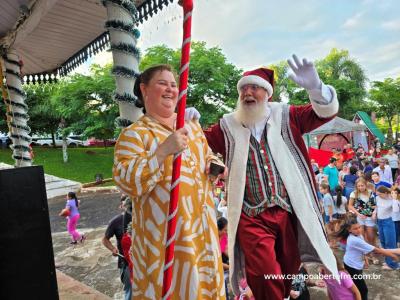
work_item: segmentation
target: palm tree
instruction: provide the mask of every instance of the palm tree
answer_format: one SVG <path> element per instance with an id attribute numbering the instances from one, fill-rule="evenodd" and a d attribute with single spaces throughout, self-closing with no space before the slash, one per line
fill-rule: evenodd
<path id="1" fill-rule="evenodd" d="M 366 85 L 368 80 L 360 64 L 350 57 L 348 50 L 339 50 L 334 47 L 324 59 L 317 61 L 316 66 L 322 81 L 335 87 L 340 105 L 339 115 L 350 120 L 356 111 L 358 106 L 362 106 L 366 96 L 367 96 Z"/>

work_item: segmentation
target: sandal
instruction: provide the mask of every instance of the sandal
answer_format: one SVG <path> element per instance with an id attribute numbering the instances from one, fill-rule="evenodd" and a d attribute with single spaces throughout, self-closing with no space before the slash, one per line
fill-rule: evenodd
<path id="1" fill-rule="evenodd" d="M 394 268 L 394 269 L 388 266 L 389 265 L 384 265 L 383 267 L 382 265 L 382 270 L 397 270 L 397 268 Z"/>

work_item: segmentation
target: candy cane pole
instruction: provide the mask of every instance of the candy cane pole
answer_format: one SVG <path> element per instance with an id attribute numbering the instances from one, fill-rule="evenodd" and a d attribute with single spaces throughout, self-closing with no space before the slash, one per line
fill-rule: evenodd
<path id="1" fill-rule="evenodd" d="M 181 163 L 181 155 L 179 154 L 174 156 L 170 200 L 167 229 L 167 237 L 164 268 L 163 287 L 163 300 L 171 298 L 172 292 L 171 286 L 173 274 L 175 236 L 177 213 L 177 208 L 179 193 L 179 183 Z M 183 26 L 183 37 L 180 72 L 178 108 L 177 117 L 176 129 L 181 129 L 184 125 L 184 115 L 186 103 L 190 55 L 191 33 L 191 24 L 193 5 L 193 0 L 180 0 L 179 4 L 183 6 L 184 15 Z"/>

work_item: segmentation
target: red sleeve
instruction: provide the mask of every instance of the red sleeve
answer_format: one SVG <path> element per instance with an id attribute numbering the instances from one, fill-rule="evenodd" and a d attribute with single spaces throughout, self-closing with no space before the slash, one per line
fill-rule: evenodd
<path id="1" fill-rule="evenodd" d="M 336 115 L 336 114 L 328 118 L 322 118 L 317 115 L 314 111 L 311 104 L 295 106 L 294 105 L 290 106 L 290 115 L 291 121 L 295 123 L 299 129 L 301 134 L 307 133 L 319 127 L 329 121 L 333 119 Z"/>
<path id="2" fill-rule="evenodd" d="M 224 135 L 222 131 L 219 123 L 217 123 L 206 129 L 204 131 L 208 144 L 214 153 L 219 153 L 223 155 L 224 161 L 225 159 L 226 152 L 225 149 L 225 142 Z"/>

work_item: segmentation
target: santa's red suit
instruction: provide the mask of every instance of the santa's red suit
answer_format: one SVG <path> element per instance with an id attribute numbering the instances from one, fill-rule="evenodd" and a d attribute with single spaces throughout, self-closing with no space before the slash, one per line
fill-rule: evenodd
<path id="1" fill-rule="evenodd" d="M 227 184 L 228 218 L 228 250 L 230 261 L 230 281 L 235 294 L 239 294 L 239 281 L 245 276 L 256 299 L 275 299 L 280 300 L 289 295 L 291 280 L 275 279 L 267 279 L 270 274 L 297 274 L 300 262 L 322 262 L 334 275 L 338 274 L 335 258 L 327 242 L 316 194 L 314 175 L 302 136 L 330 120 L 338 113 L 338 103 L 335 91 L 332 87 L 322 85 L 322 89 L 329 90 L 332 99 L 323 103 L 317 100 L 303 106 L 293 106 L 282 103 L 269 103 L 269 115 L 261 122 L 264 127 L 261 139 L 257 143 L 252 135 L 252 131 L 239 122 L 235 112 L 225 115 L 219 123 L 205 131 L 208 142 L 213 151 L 223 154 L 229 173 Z M 245 81 L 246 85 L 256 79 L 255 84 L 262 85 L 255 72 L 250 79 Z M 262 195 L 266 195 L 272 199 L 264 199 L 259 200 Z"/>

